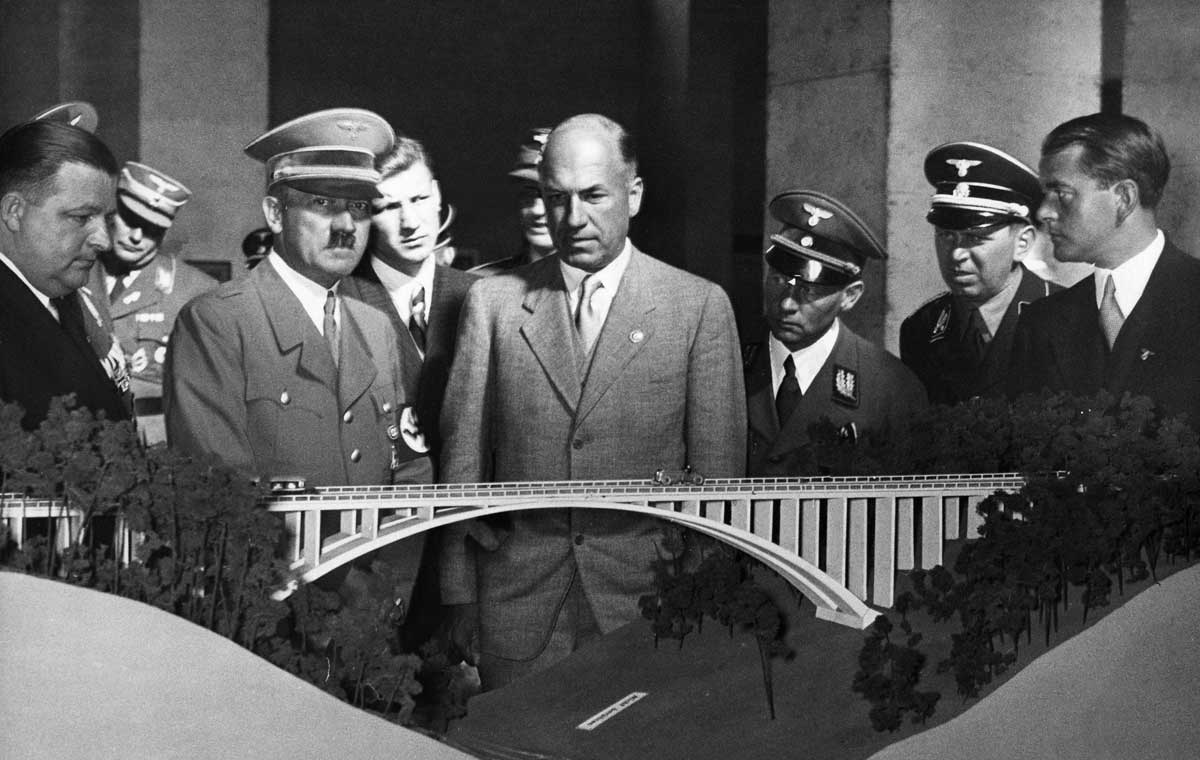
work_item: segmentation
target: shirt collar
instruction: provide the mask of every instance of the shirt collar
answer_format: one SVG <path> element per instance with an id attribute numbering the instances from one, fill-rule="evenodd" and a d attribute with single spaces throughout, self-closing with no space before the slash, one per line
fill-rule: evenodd
<path id="1" fill-rule="evenodd" d="M 292 268 L 273 248 L 266 258 L 290 290 L 297 298 L 319 332 L 323 331 L 325 294 L 330 290 L 337 292 L 339 281 L 330 288 L 326 288 L 304 276 Z M 340 303 L 334 317 L 336 318 L 340 309 Z"/>
<path id="2" fill-rule="evenodd" d="M 57 310 L 52 303 L 50 298 L 35 287 L 30 282 L 12 260 L 7 257 L 4 253 L 0 252 L 0 262 L 7 266 L 31 292 L 37 299 L 57 320 L 58 316 Z"/>
<path id="3" fill-rule="evenodd" d="M 991 336 L 995 335 L 1017 291 L 1023 276 L 1023 272 L 1020 267 L 1015 267 L 1003 289 L 990 299 L 977 307 Z"/>
<path id="4" fill-rule="evenodd" d="M 837 342 L 840 332 L 840 319 L 835 319 L 831 327 L 813 344 L 792 352 L 770 332 L 768 340 L 772 372 L 773 388 L 777 391 L 784 377 L 783 363 L 787 356 L 791 355 L 795 364 L 797 379 L 802 392 L 806 393 L 813 380 L 828 361 Z"/>
<path id="5" fill-rule="evenodd" d="M 614 295 L 632 256 L 632 244 L 627 237 L 622 252 L 612 261 L 603 268 L 594 274 L 600 281 L 604 288 Z M 589 272 L 569 265 L 560 256 L 559 263 L 565 285 L 568 293 L 574 294 L 584 278 Z"/>
<path id="6" fill-rule="evenodd" d="M 1145 289 L 1147 282 L 1165 247 L 1165 237 L 1162 231 L 1158 230 L 1155 237 L 1147 247 L 1112 270 L 1096 267 L 1094 271 L 1094 283 L 1097 307 L 1102 303 L 1105 282 L 1110 275 L 1114 278 L 1116 303 L 1123 314 L 1128 316 L 1136 305 Z"/>
<path id="7" fill-rule="evenodd" d="M 411 315 L 411 297 L 418 284 L 424 288 L 426 309 L 431 302 L 436 263 L 435 257 L 431 254 L 422 264 L 415 277 L 406 274 L 373 256 L 370 260 L 370 265 L 394 303 L 403 321 L 407 322 Z"/>

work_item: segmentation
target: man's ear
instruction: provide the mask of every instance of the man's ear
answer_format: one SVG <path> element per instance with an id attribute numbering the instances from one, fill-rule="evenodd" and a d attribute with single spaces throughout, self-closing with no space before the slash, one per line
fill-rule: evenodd
<path id="1" fill-rule="evenodd" d="M 1014 262 L 1019 262 L 1030 253 L 1036 239 L 1037 231 L 1033 225 L 1025 224 L 1017 233 L 1014 240 L 1013 258 Z"/>
<path id="2" fill-rule="evenodd" d="M 860 280 L 851 283 L 844 288 L 841 293 L 841 311 L 844 312 L 851 310 L 856 304 L 863 294 L 864 290 L 864 283 Z"/>
<path id="3" fill-rule="evenodd" d="M 268 227 L 274 235 L 278 235 L 282 232 L 283 226 L 282 219 L 284 208 L 284 202 L 279 198 L 268 195 L 263 198 L 262 207 L 264 218 Z"/>
<path id="4" fill-rule="evenodd" d="M 0 222 L 12 233 L 19 231 L 21 221 L 27 205 L 25 198 L 18 191 L 12 191 L 0 197 Z"/>
<path id="5" fill-rule="evenodd" d="M 642 200 L 644 188 L 643 180 L 640 176 L 636 176 L 630 181 L 629 188 L 629 213 L 630 217 L 636 216 L 639 211 Z"/>
<path id="6" fill-rule="evenodd" d="M 1117 181 L 1111 188 L 1116 200 L 1116 226 L 1120 226 L 1140 205 L 1140 193 L 1137 183 L 1129 178 Z"/>

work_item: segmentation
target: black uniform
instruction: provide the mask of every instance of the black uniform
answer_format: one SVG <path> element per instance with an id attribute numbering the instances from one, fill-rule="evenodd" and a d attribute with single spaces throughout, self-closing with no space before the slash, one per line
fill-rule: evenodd
<path id="1" fill-rule="evenodd" d="M 900 343 L 901 358 L 921 379 L 932 403 L 955 404 L 977 397 L 997 397 L 1004 394 L 1018 317 L 1026 305 L 1062 288 L 1058 285 L 1041 279 L 1023 267 L 1021 280 L 996 332 L 981 354 L 972 350 L 967 329 L 969 306 L 948 292 L 928 302 L 907 318 L 901 326 Z"/>

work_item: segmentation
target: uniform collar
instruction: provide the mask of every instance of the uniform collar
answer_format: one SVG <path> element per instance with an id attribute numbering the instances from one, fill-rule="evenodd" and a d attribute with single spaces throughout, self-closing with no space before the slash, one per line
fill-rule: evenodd
<path id="1" fill-rule="evenodd" d="M 297 298 L 319 332 L 323 331 L 324 315 L 324 306 L 327 292 L 333 290 L 336 294 L 340 280 L 328 289 L 302 275 L 291 267 L 273 248 L 267 258 L 268 263 L 273 267 L 288 288 Z M 340 303 L 335 314 L 335 320 L 340 316 Z"/>

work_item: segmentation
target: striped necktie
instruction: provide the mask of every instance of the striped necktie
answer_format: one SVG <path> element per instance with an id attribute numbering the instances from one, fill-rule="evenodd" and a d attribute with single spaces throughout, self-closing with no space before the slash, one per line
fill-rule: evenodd
<path id="1" fill-rule="evenodd" d="M 424 355 L 426 350 L 427 326 L 425 291 L 424 287 L 418 284 L 412 295 L 410 303 L 411 314 L 408 326 L 413 339 L 422 355 Z"/>
<path id="2" fill-rule="evenodd" d="M 323 332 L 330 349 L 335 365 L 339 364 L 340 357 L 339 353 L 340 347 L 339 333 L 335 315 L 336 315 L 337 299 L 335 294 L 331 289 L 327 294 L 323 309 L 324 314 L 323 321 Z"/>

